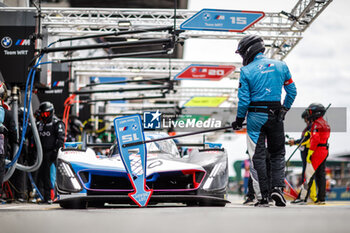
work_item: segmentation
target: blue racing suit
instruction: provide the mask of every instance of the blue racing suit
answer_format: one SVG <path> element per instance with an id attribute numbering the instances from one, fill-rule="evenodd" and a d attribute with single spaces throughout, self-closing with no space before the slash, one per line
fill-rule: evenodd
<path id="1" fill-rule="evenodd" d="M 268 197 L 269 189 L 266 167 L 266 143 L 269 155 L 270 153 L 271 169 L 271 187 L 284 187 L 285 154 L 283 121 L 278 121 L 278 115 L 282 107 L 289 109 L 292 105 L 296 96 L 296 88 L 288 68 L 284 62 L 266 58 L 262 53 L 258 53 L 252 62 L 241 68 L 239 89 L 238 94 L 239 102 L 238 100 L 237 118 L 243 119 L 247 116 L 247 137 L 248 151 L 251 162 L 251 174 L 254 190 L 259 200 Z M 286 96 L 283 102 L 283 107 L 281 104 L 282 86 L 286 92 Z"/>

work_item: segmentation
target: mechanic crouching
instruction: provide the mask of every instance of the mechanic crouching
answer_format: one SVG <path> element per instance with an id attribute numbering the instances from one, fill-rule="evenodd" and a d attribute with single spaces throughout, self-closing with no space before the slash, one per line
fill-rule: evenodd
<path id="1" fill-rule="evenodd" d="M 234 130 L 240 129 L 247 114 L 247 136 L 248 152 L 251 162 L 250 172 L 253 183 L 254 191 L 258 201 L 255 206 L 269 207 L 268 199 L 271 190 L 271 197 L 275 202 L 275 205 L 283 207 L 287 205 L 283 196 L 283 192 L 285 175 L 285 141 L 283 120 L 287 112 L 291 107 L 296 95 L 296 87 L 291 77 L 288 67 L 283 61 L 279 61 L 266 58 L 263 53 L 265 49 L 264 43 L 261 37 L 254 35 L 247 35 L 239 43 L 236 53 L 240 54 L 243 59 L 243 66 L 240 71 L 240 78 L 238 94 L 238 99 L 239 97 L 236 121 L 231 124 Z M 269 189 L 266 158 L 266 142 L 269 155 L 270 153 L 271 173 L 271 184 L 272 190 Z M 286 96 L 282 106 L 281 104 L 281 96 L 283 87 L 286 92 Z"/>
<path id="2" fill-rule="evenodd" d="M 38 133 L 39 133 L 43 151 L 43 161 L 38 171 L 37 180 L 39 187 L 41 187 L 40 191 L 45 199 L 40 201 L 43 203 L 51 203 L 51 190 L 53 187 L 50 177 L 50 168 L 56 161 L 59 148 L 63 146 L 64 142 L 65 134 L 65 127 L 63 122 L 59 118 L 55 116 L 54 111 L 54 105 L 50 102 L 47 101 L 40 104 L 38 113 L 39 115 L 39 120 L 37 123 Z"/>

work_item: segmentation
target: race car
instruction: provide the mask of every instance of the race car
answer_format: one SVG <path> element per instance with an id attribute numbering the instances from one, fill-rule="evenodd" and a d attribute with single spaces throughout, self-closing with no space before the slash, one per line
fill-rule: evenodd
<path id="1" fill-rule="evenodd" d="M 224 206 L 229 202 L 226 198 L 227 187 L 228 183 L 228 163 L 226 151 L 221 148 L 193 149 L 186 155 L 180 155 L 176 143 L 171 139 L 162 141 L 147 143 L 147 157 L 146 184 L 147 188 L 153 190 L 153 194 L 150 199 L 148 205 L 154 205 L 160 203 L 182 203 L 188 206 Z M 68 208 L 102 207 L 106 204 L 126 204 L 135 205 L 127 194 L 134 191 L 118 151 L 116 143 L 111 146 L 108 156 L 97 155 L 95 151 L 91 148 L 81 149 L 67 147 L 59 150 L 57 162 L 56 183 L 56 188 L 58 195 L 58 202 L 61 207 Z M 149 133 L 145 132 L 145 140 L 168 136 L 163 133 Z"/>

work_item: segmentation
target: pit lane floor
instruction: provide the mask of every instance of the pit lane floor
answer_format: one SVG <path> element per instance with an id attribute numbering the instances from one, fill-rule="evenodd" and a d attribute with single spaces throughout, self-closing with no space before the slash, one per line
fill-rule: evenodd
<path id="1" fill-rule="evenodd" d="M 63 210 L 56 204 L 48 205 L 26 204 L 8 204 L 0 205 L 0 233 L 51 233 L 86 232 L 103 233 L 116 232 L 120 233 L 149 232 L 169 233 L 188 232 L 212 233 L 231 232 L 258 233 L 271 232 L 288 233 L 312 232 L 323 233 L 350 232 L 350 202 L 329 202 L 325 205 L 294 205 L 288 204 L 286 208 L 272 206 L 268 208 L 246 206 L 242 206 L 242 198 L 237 196 L 228 196 L 231 203 L 223 207 L 186 207 L 179 205 L 160 205 L 143 208 L 124 206 L 111 206 L 99 209 L 91 208 L 84 210 Z"/>

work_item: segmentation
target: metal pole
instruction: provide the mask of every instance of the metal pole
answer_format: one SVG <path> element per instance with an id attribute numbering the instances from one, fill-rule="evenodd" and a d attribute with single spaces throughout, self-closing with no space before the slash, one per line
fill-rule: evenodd
<path id="1" fill-rule="evenodd" d="M 41 50 L 41 53 L 61 52 L 79 50 L 97 49 L 100 48 L 114 48 L 112 47 L 124 48 L 136 46 L 146 46 L 154 44 L 158 44 L 167 43 L 171 42 L 171 39 L 147 39 L 145 40 L 134 41 L 118 42 L 110 42 L 95 44 L 87 45 L 67 46 L 48 48 L 46 47 Z"/>
<path id="2" fill-rule="evenodd" d="M 287 160 L 286 163 L 287 164 L 295 153 L 300 147 L 303 142 L 304 142 L 305 136 L 303 136 L 303 137 L 296 149 L 295 149 Z"/>
<path id="3" fill-rule="evenodd" d="M 63 38 L 56 41 L 58 42 L 69 41 L 87 39 L 92 38 L 96 38 L 110 36 L 117 36 L 121 35 L 134 34 L 148 32 L 164 31 L 173 29 L 172 26 L 169 26 L 165 27 L 154 28 L 135 30 L 123 31 L 108 33 L 92 35 L 75 37 L 65 38 Z"/>
<path id="4" fill-rule="evenodd" d="M 86 87 L 91 86 L 103 85 L 116 84 L 133 83 L 150 82 L 152 82 L 169 81 L 170 77 L 164 77 L 160 78 L 156 78 L 144 79 L 137 80 L 139 79 L 134 80 L 130 80 L 118 81 L 111 82 L 95 83 L 87 84 Z"/>
<path id="5" fill-rule="evenodd" d="M 152 87 L 153 86 L 148 87 L 132 88 L 122 88 L 112 89 L 92 90 L 88 90 L 76 91 L 72 93 L 78 95 L 90 94 L 101 93 L 116 92 L 120 93 L 125 92 L 144 91 L 161 90 L 166 89 L 170 89 L 169 85 L 159 85 Z"/>
<path id="6" fill-rule="evenodd" d="M 206 133 L 211 132 L 213 132 L 223 130 L 232 129 L 232 126 L 225 126 L 227 127 L 223 127 L 211 129 L 201 131 L 193 132 L 185 134 L 178 135 L 161 138 L 149 140 L 136 142 L 124 144 L 123 143 L 122 147 L 127 147 L 139 145 L 148 143 L 153 142 L 159 141 L 172 139 L 176 138 L 189 136 Z"/>
<path id="7" fill-rule="evenodd" d="M 155 99 L 163 98 L 166 96 L 163 94 L 161 95 L 150 96 L 136 97 L 132 97 L 118 98 L 100 99 L 96 99 L 84 100 L 80 101 L 81 104 L 88 103 L 86 104 L 97 102 L 117 101 L 137 100 Z"/>
<path id="8" fill-rule="evenodd" d="M 77 58 L 67 59 L 58 60 L 57 63 L 73 62 L 78 61 L 96 60 L 101 59 L 109 59 L 126 57 L 130 57 L 149 56 L 156 55 L 167 54 L 168 52 L 168 50 L 157 50 L 155 51 L 137 52 L 126 53 L 116 54 L 112 54 L 104 56 L 88 57 Z"/>

